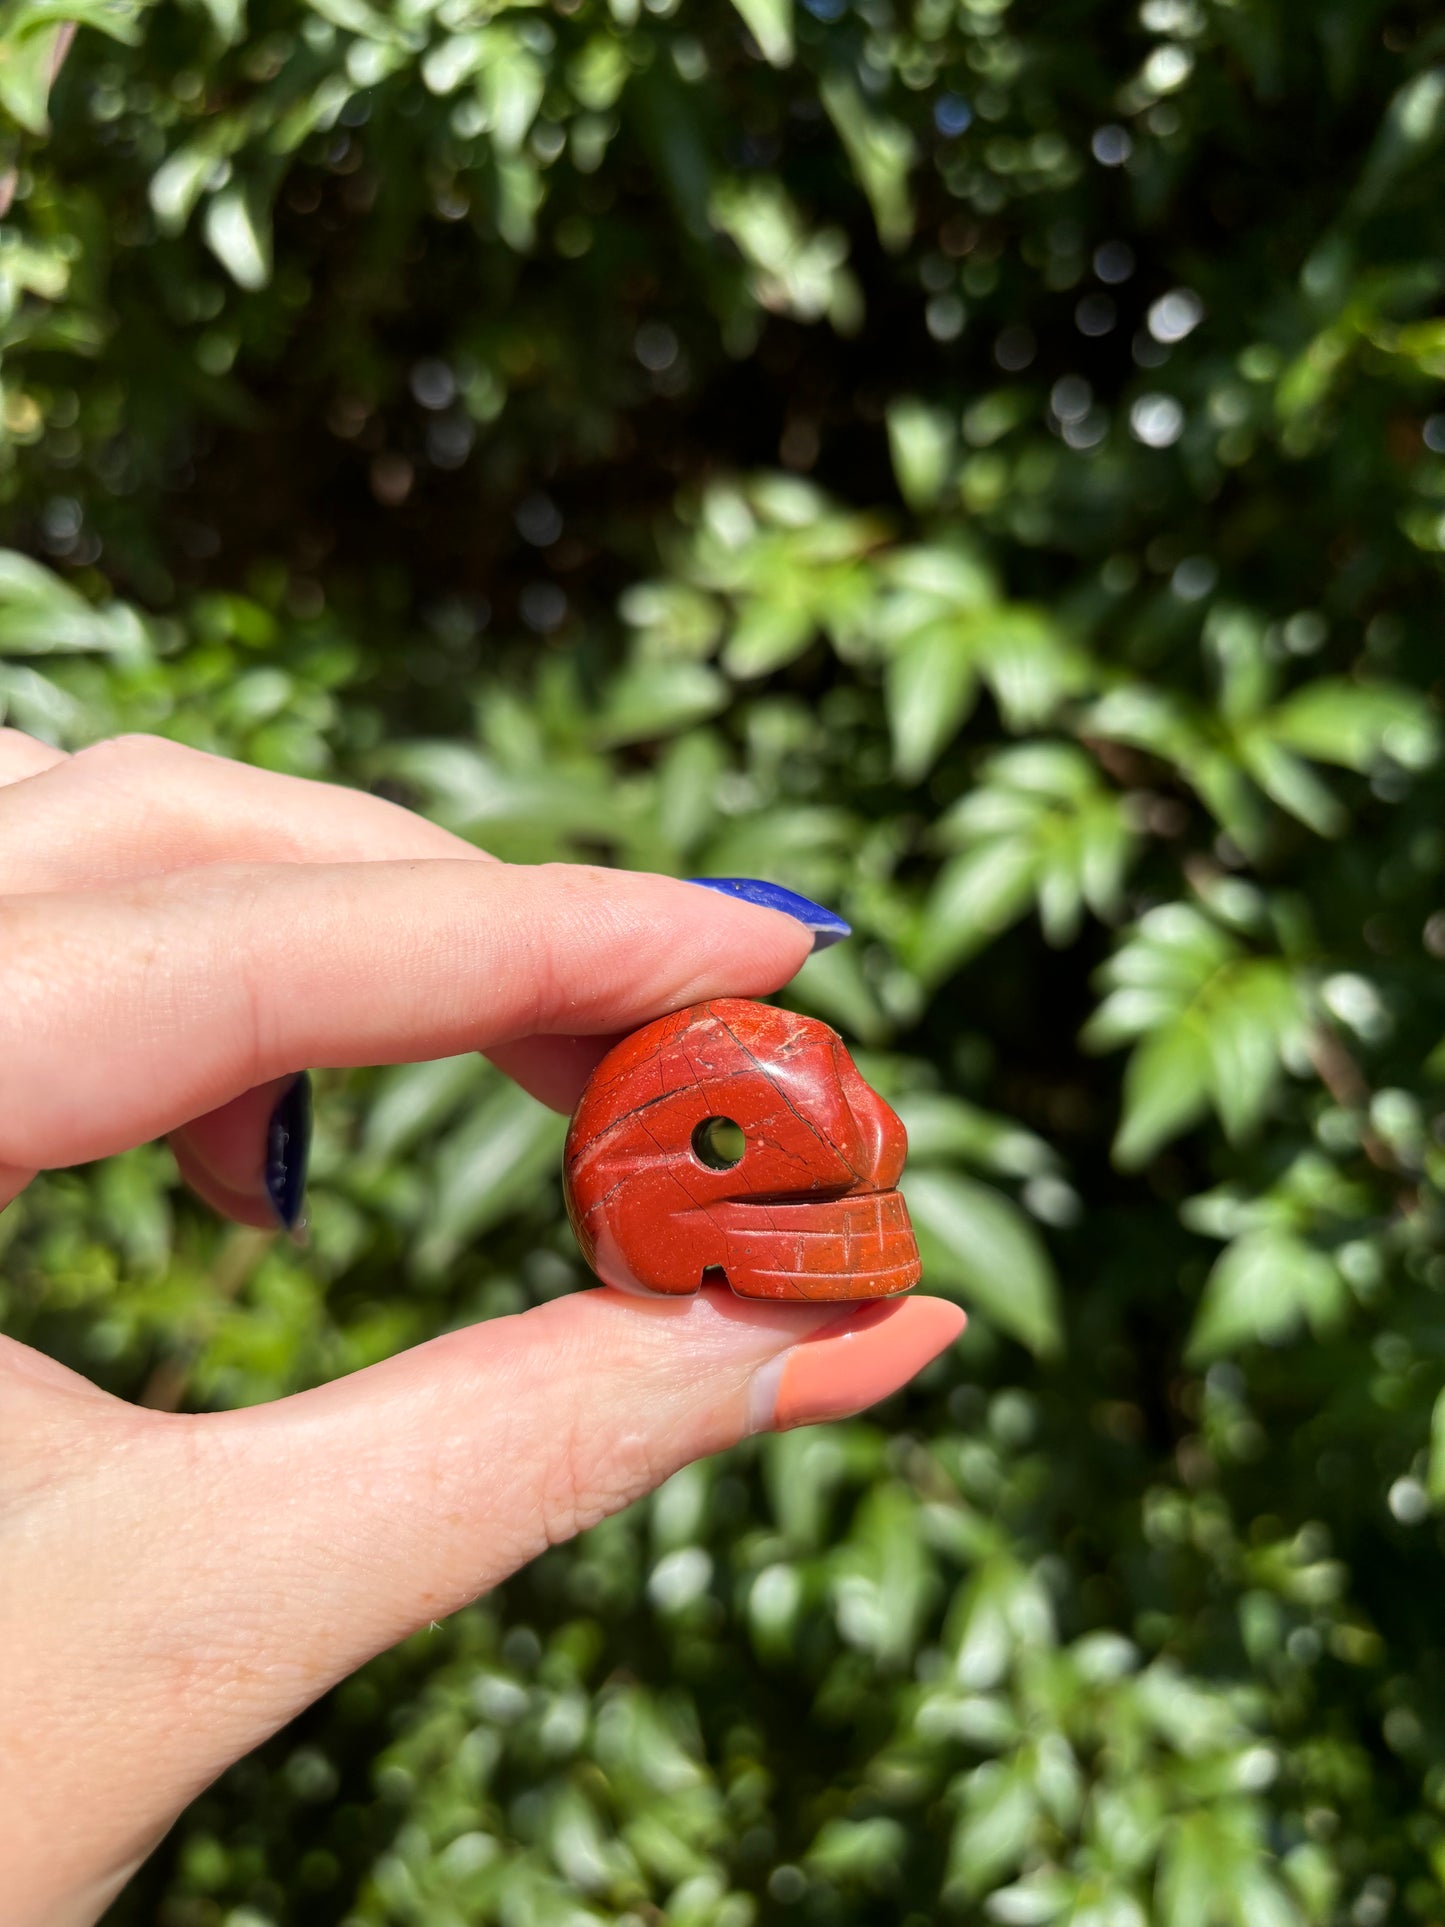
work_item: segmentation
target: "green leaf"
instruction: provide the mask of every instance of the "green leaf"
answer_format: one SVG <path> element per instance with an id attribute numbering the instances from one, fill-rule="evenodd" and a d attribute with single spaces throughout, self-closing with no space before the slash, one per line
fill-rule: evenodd
<path id="1" fill-rule="evenodd" d="M 116 40 L 134 43 L 139 36 L 140 0 L 11 0 L 0 17 L 0 104 L 24 130 L 41 137 L 49 131 L 48 108 L 49 95 L 78 25 L 92 26 Z"/>
<path id="2" fill-rule="evenodd" d="M 788 987 L 788 999 L 866 1045 L 875 1046 L 885 1041 L 892 1027 L 865 972 L 857 945 L 845 943 L 832 946 L 808 958 Z"/>
<path id="3" fill-rule="evenodd" d="M 945 1170 L 926 1168 L 907 1172 L 903 1186 L 923 1257 L 925 1279 L 964 1298 L 992 1323 L 1041 1356 L 1052 1355 L 1062 1347 L 1062 1329 L 1057 1284 L 1051 1260 L 1037 1230 L 1018 1206 L 998 1190 Z"/>
<path id="4" fill-rule="evenodd" d="M 912 397 L 897 400 L 888 410 L 887 426 L 893 469 L 906 503 L 918 513 L 937 504 L 951 469 L 957 436 L 953 417 L 948 410 Z"/>
<path id="5" fill-rule="evenodd" d="M 1351 202 L 1351 212 L 1358 216 L 1377 208 L 1408 169 L 1429 156 L 1445 137 L 1445 67 L 1431 66 L 1414 75 L 1392 97 Z"/>
<path id="6" fill-rule="evenodd" d="M 1023 841 L 999 839 L 958 855 L 942 867 L 922 910 L 917 936 L 908 947 L 908 961 L 925 982 L 937 983 L 1024 913 L 1030 903 L 1037 865 L 1035 855 Z"/>
<path id="7" fill-rule="evenodd" d="M 721 655 L 722 667 L 739 681 L 764 676 L 794 660 L 808 648 L 817 631 L 816 618 L 810 607 L 756 599 L 745 608 Z"/>
<path id="8" fill-rule="evenodd" d="M 1205 646 L 1217 665 L 1219 680 L 1219 714 L 1228 726 L 1238 729 L 1250 723 L 1264 708 L 1278 683 L 1279 671 L 1265 644 L 1265 624 L 1253 611 L 1225 603 L 1212 606 L 1206 621 L 1204 635 Z"/>
<path id="9" fill-rule="evenodd" d="M 701 661 L 711 654 L 723 630 L 723 613 L 716 598 L 683 583 L 663 582 L 641 582 L 630 587 L 619 600 L 619 611 L 625 621 L 643 634 L 648 655 L 653 659 L 683 658 Z"/>
<path id="10" fill-rule="evenodd" d="M 1080 1882 L 1072 1876 L 1043 1871 L 1027 1875 L 1013 1885 L 993 1890 L 986 1903 L 988 1917 L 1006 1927 L 1042 1927 L 1069 1912 L 1079 1893 Z M 1145 1927 L 1142 1911 L 1132 1918 L 1115 1902 L 1107 1912 L 1101 1912 L 1099 1918 L 1109 1921 L 1111 1927 Z"/>
<path id="11" fill-rule="evenodd" d="M 889 1886 L 906 1845 L 906 1833 L 899 1821 L 881 1816 L 855 1820 L 838 1817 L 825 1821 L 808 1849 L 805 1861 L 823 1880 Z"/>
<path id="12" fill-rule="evenodd" d="M 916 153 L 911 134 L 897 122 L 872 111 L 855 81 L 838 70 L 824 78 L 820 88 L 822 102 L 840 137 L 856 177 L 869 200 L 881 242 L 890 250 L 900 250 L 912 235 L 914 220 L 908 178 Z"/>
<path id="13" fill-rule="evenodd" d="M 546 91 L 547 70 L 537 56 L 523 44 L 519 35 L 495 26 L 484 35 L 483 48 L 486 56 L 481 69 L 479 85 L 496 149 L 504 156 L 519 159 L 522 145 L 532 127 Z"/>
<path id="14" fill-rule="evenodd" d="M 1185 1018 L 1154 1031 L 1132 1054 L 1125 1074 L 1123 1116 L 1113 1149 L 1115 1161 L 1123 1169 L 1137 1168 L 1148 1162 L 1163 1145 L 1198 1121 L 1207 1110 L 1211 1071 L 1207 1039 L 1197 1023 Z"/>
<path id="15" fill-rule="evenodd" d="M 461 1055 L 393 1068 L 383 1074 L 380 1091 L 368 1114 L 362 1140 L 364 1154 L 381 1161 L 391 1159 L 410 1149 L 419 1139 L 445 1122 L 466 1099 L 473 1095 L 496 1077 L 484 1059 L 472 1052 Z"/>
<path id="16" fill-rule="evenodd" d="M 1049 1597 L 1036 1571 L 1026 1570 L 1007 1548 L 985 1540 L 974 1549 L 976 1568 L 966 1587 L 955 1598 L 945 1633 L 945 1645 L 952 1650 L 951 1674 L 955 1683 L 973 1692 L 985 1692 L 1002 1684 L 1016 1661 L 1052 1651 L 1058 1640 Z M 992 1732 L 1002 1724 L 996 1714 L 986 1719 L 984 1737 L 993 1745 Z"/>
<path id="17" fill-rule="evenodd" d="M 148 197 L 161 231 L 169 236 L 181 232 L 203 193 L 215 174 L 225 148 L 213 136 L 199 139 L 176 149 L 157 169 L 150 181 Z"/>
<path id="18" fill-rule="evenodd" d="M 1438 755 L 1439 734 L 1428 707 L 1416 692 L 1394 685 L 1349 683 L 1331 679 L 1311 683 L 1288 698 L 1271 714 L 1270 731 L 1276 741 L 1311 758 L 1367 773 L 1386 755 L 1410 769 L 1426 768 Z"/>
<path id="19" fill-rule="evenodd" d="M 949 540 L 899 548 L 879 558 L 879 572 L 896 599 L 908 613 L 900 626 L 904 632 L 918 625 L 925 614 L 976 610 L 997 605 L 1001 592 L 997 577 L 980 552 L 954 535 Z"/>
<path id="20" fill-rule="evenodd" d="M 1112 992 L 1087 1026 L 1086 1039 L 1091 1048 L 1106 1048 L 1156 1027 L 1165 1016 L 1181 1014 L 1220 970 L 1240 956 L 1240 946 L 1193 904 L 1176 902 L 1154 907 L 1139 920 L 1099 976 Z"/>
<path id="21" fill-rule="evenodd" d="M 719 736 L 712 730 L 694 729 L 673 740 L 658 758 L 656 769 L 656 791 L 653 815 L 658 835 L 678 858 L 684 858 L 701 844 L 718 819 L 717 797 L 727 768 L 727 752 Z"/>
<path id="22" fill-rule="evenodd" d="M 91 27 L 122 43 L 136 45 L 141 37 L 141 27 L 151 0 L 9 0 L 3 11 L 3 32 L 6 38 L 25 36 L 56 24 Z"/>
<path id="23" fill-rule="evenodd" d="M 965 846 L 937 877 L 908 954 L 921 975 L 933 982 L 1019 915 L 1035 895 L 1047 939 L 1057 945 L 1075 937 L 1085 904 L 1104 917 L 1116 913 L 1137 838 L 1119 795 L 1102 784 L 1095 762 L 1073 744 L 1036 742 L 995 754 L 984 765 L 981 782 L 939 819 L 934 836 L 945 847 Z M 920 688 L 919 713 L 926 716 L 926 690 Z"/>
<path id="24" fill-rule="evenodd" d="M 1203 1018 L 1209 1058 L 1211 1094 L 1227 1134 L 1237 1142 L 1259 1123 L 1278 1080 L 1282 1051 L 1303 1032 L 1303 1005 L 1287 967 L 1267 960 L 1255 960 L 1227 972 L 1227 981 L 1211 996 Z"/>
<path id="25" fill-rule="evenodd" d="M 876 1486 L 864 1500 L 853 1529 L 833 1565 L 833 1587 L 838 1627 L 849 1644 L 893 1670 L 909 1664 L 915 1656 L 920 1628 L 937 1589 L 931 1553 L 919 1528 L 918 1507 L 913 1494 L 904 1486 L 888 1483 Z"/>
<path id="26" fill-rule="evenodd" d="M 714 185 L 709 202 L 709 217 L 713 225 L 728 235 L 751 266 L 750 290 L 760 305 L 773 312 L 791 314 L 804 322 L 827 317 L 839 334 L 855 333 L 862 320 L 862 299 L 856 278 L 846 266 L 849 250 L 848 236 L 836 226 L 813 230 L 781 184 L 770 178 L 722 179 Z"/>
<path id="27" fill-rule="evenodd" d="M 245 38 L 246 28 L 247 0 L 198 0 L 200 4 L 211 19 L 218 35 L 227 46 L 236 46 Z"/>
<path id="28" fill-rule="evenodd" d="M 366 0 L 306 0 L 310 10 L 344 31 L 355 34 L 365 39 L 389 42 L 398 31 L 382 12 L 368 4 Z"/>
<path id="29" fill-rule="evenodd" d="M 792 0 L 733 0 L 734 6 L 768 62 L 777 68 L 787 66 L 793 58 L 793 13 Z"/>
<path id="30" fill-rule="evenodd" d="M 901 780 L 914 783 L 926 774 L 972 710 L 977 690 L 975 636 L 968 626 L 956 619 L 944 619 L 930 623 L 897 646 L 885 670 L 885 700 L 893 746 L 894 768 Z"/>
<path id="31" fill-rule="evenodd" d="M 256 291 L 267 285 L 271 272 L 271 234 L 269 213 L 264 209 L 256 192 L 235 182 L 207 199 L 202 226 L 207 244 L 241 289 Z"/>
<path id="32" fill-rule="evenodd" d="M 145 633 L 133 609 L 117 602 L 98 609 L 48 569 L 13 550 L 0 550 L 0 655 L 30 656 L 63 653 L 138 654 L 145 649 Z"/>
<path id="33" fill-rule="evenodd" d="M 683 87 L 664 64 L 657 61 L 631 81 L 626 98 L 648 147 L 650 162 L 674 205 L 684 231 L 697 237 L 707 233 L 710 225 L 708 212 L 714 189 L 714 158 L 698 124 L 691 90 Z"/>
<path id="34" fill-rule="evenodd" d="M 1186 775 L 1203 748 L 1203 740 L 1194 718 L 1184 701 L 1170 690 L 1127 683 L 1110 691 L 1087 708 L 1079 723 L 1085 732 L 1145 749 L 1178 765 Z"/>
<path id="35" fill-rule="evenodd" d="M 758 1651 L 772 1660 L 786 1660 L 791 1657 L 795 1637 L 804 1604 L 803 1586 L 796 1566 L 778 1560 L 758 1574 L 748 1591 L 746 1603 L 749 1632 Z"/>
<path id="36" fill-rule="evenodd" d="M 1244 1872 L 1237 1889 L 1238 1918 L 1241 1927 L 1304 1927 L 1303 1916 L 1289 1891 L 1260 1868 Z"/>
<path id="37" fill-rule="evenodd" d="M 1054 1169 L 1058 1161 L 1047 1143 L 1011 1120 L 981 1109 L 955 1096 L 938 1092 L 919 1092 L 899 1097 L 894 1106 L 908 1133 L 909 1160 L 915 1165 L 961 1161 L 1002 1176 L 1028 1178 Z"/>
<path id="38" fill-rule="evenodd" d="M 1238 1237 L 1219 1258 L 1209 1275 L 1189 1343 L 1189 1358 L 1202 1363 L 1252 1342 L 1280 1341 L 1307 1324 L 1318 1336 L 1327 1333 L 1339 1319 L 1347 1301 L 1346 1287 L 1336 1266 L 1324 1252 L 1278 1229 L 1263 1229 Z"/>
<path id="39" fill-rule="evenodd" d="M 567 1121 L 509 1082 L 502 1081 L 464 1125 L 442 1145 L 436 1164 L 436 1187 L 426 1232 L 418 1248 L 417 1261 L 427 1272 L 438 1272 L 454 1259 L 465 1243 L 532 1201 L 553 1180 L 566 1134 Z"/>
<path id="40" fill-rule="evenodd" d="M 726 828 L 706 847 L 704 869 L 712 874 L 752 876 L 777 881 L 822 901 L 832 900 L 860 833 L 858 818 L 842 810 L 802 806 L 755 812 L 725 820 Z"/>
<path id="41" fill-rule="evenodd" d="M 1431 1499 L 1437 1506 L 1445 1504 L 1445 1389 L 1436 1396 L 1432 1410 L 1429 1447 L 1428 1488 Z"/>
<path id="42" fill-rule="evenodd" d="M 463 741 L 396 742 L 376 759 L 375 772 L 409 784 L 430 815 L 461 834 L 495 839 L 500 831 L 513 830 L 541 838 L 557 838 L 617 827 L 628 814 L 614 787 L 590 767 L 514 770 Z"/>
<path id="43" fill-rule="evenodd" d="M 953 1831 L 945 1880 L 945 1894 L 969 1898 L 981 1895 L 997 1883 L 1001 1875 L 1015 1868 L 1034 1844 L 1041 1818 L 1037 1798 L 1023 1760 L 1010 1769 L 992 1761 L 976 1769 L 968 1778 L 964 1813 Z"/>
<path id="44" fill-rule="evenodd" d="M 0 37 L 0 104 L 24 130 L 41 137 L 49 131 L 48 102 L 53 76 L 71 31 L 63 24 L 51 24 L 17 35 L 13 30 Z"/>
<path id="45" fill-rule="evenodd" d="M 1045 723 L 1064 697 L 1077 692 L 1084 680 L 1084 665 L 1068 646 L 1056 623 L 1046 613 L 1023 604 L 1005 604 L 977 616 L 980 665 L 1010 730 L 1024 730 Z"/>
<path id="46" fill-rule="evenodd" d="M 798 1552 L 815 1552 L 827 1542 L 837 1489 L 849 1472 L 849 1459 L 838 1438 L 797 1432 L 771 1435 L 762 1441 L 761 1449 L 769 1500 L 769 1518 L 787 1546 Z"/>
<path id="47" fill-rule="evenodd" d="M 25 665 L 0 663 L 0 724 L 8 724 L 57 745 L 84 741 L 89 719 L 84 704 L 49 678 Z"/>
<path id="48" fill-rule="evenodd" d="M 12 228 L 6 238 L 8 243 L 0 253 L 0 303 L 8 304 L 14 289 L 34 294 L 47 303 L 59 301 L 69 290 L 71 279 L 71 263 L 66 252 L 55 246 L 34 247 L 21 242 Z M 33 343 L 34 335 L 26 337 Z"/>
<path id="49" fill-rule="evenodd" d="M 1210 1808 L 1176 1818 L 1168 1833 L 1161 1858 L 1157 1895 L 1159 1927 L 1213 1927 L 1217 1921 L 1239 1919 L 1233 1905 L 1235 1884 L 1246 1865 L 1233 1839 L 1222 1838 Z"/>
<path id="50" fill-rule="evenodd" d="M 1243 762 L 1250 775 L 1278 806 L 1321 836 L 1337 836 L 1347 827 L 1348 817 L 1336 798 L 1302 761 L 1283 749 L 1261 730 L 1250 734 L 1241 744 Z"/>
<path id="51" fill-rule="evenodd" d="M 716 671 L 701 663 L 676 661 L 662 663 L 638 662 L 625 669 L 610 682 L 606 703 L 592 733 L 600 747 L 612 747 L 664 738 L 718 713 L 729 704 L 728 685 Z"/>
<path id="52" fill-rule="evenodd" d="M 1115 1147 L 1116 1160 L 1126 1168 L 1143 1163 L 1166 1142 L 1196 1122 L 1211 1099 L 1232 1138 L 1245 1136 L 1264 1115 L 1283 1062 L 1301 1046 L 1311 1002 L 1294 967 L 1277 958 L 1250 956 L 1239 941 L 1191 903 L 1159 905 L 1142 917 L 1100 975 L 1110 992 L 1085 1028 L 1083 1040 L 1090 1049 L 1107 1049 L 1132 1039 L 1143 1039 L 1126 1072 L 1124 1117 Z"/>

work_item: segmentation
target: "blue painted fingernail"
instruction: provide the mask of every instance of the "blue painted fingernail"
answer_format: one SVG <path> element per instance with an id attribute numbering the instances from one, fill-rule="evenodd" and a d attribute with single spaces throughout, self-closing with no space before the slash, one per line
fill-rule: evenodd
<path id="1" fill-rule="evenodd" d="M 694 877 L 689 881 L 752 904 L 780 911 L 803 923 L 813 934 L 814 952 L 828 947 L 851 934 L 851 926 L 834 912 L 799 894 L 770 882 L 757 879 L 736 877 Z"/>
<path id="2" fill-rule="evenodd" d="M 281 1224 L 289 1232 L 296 1232 L 301 1219 L 312 1130 L 311 1079 L 305 1071 L 296 1078 L 276 1104 L 268 1124 L 265 1155 L 264 1179 L 268 1197 Z"/>

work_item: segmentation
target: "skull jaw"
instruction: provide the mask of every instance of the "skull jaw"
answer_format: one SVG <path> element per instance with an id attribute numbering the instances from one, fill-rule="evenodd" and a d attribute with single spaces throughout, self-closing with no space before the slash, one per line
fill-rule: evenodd
<path id="1" fill-rule="evenodd" d="M 739 1297 L 786 1302 L 852 1302 L 896 1296 L 911 1289 L 921 1277 L 921 1261 L 902 1193 L 889 1189 L 809 1201 L 728 1200 L 673 1217 L 660 1227 L 644 1251 L 624 1253 L 609 1222 L 598 1225 L 596 1237 L 577 1227 L 586 1257 L 603 1281 L 616 1289 L 651 1296 L 686 1296 L 698 1291 L 706 1273 L 721 1273 Z"/>

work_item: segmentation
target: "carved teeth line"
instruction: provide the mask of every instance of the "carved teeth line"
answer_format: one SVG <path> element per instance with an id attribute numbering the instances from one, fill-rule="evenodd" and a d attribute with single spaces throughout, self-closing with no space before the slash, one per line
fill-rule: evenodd
<path id="1" fill-rule="evenodd" d="M 733 1204 L 743 1207 L 796 1206 L 817 1205 L 821 1207 L 854 1199 L 879 1199 L 896 1195 L 896 1188 L 866 1189 L 855 1184 L 846 1187 L 824 1188 L 802 1192 L 741 1195 L 710 1200 L 714 1204 Z"/>

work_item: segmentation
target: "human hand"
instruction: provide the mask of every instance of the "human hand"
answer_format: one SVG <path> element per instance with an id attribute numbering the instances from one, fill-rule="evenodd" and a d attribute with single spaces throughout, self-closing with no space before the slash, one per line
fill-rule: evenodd
<path id="1" fill-rule="evenodd" d="M 481 1594 L 540 1551 L 642 1495 L 685 1463 L 755 1432 L 844 1415 L 892 1392 L 958 1334 L 963 1314 L 937 1299 L 811 1308 L 744 1303 L 723 1290 L 652 1302 L 596 1289 L 446 1336 L 351 1377 L 264 1408 L 196 1417 L 129 1408 L 40 1354 L 0 1338 L 0 1846 L 10 1927 L 69 1927 L 94 1920 L 185 1805 L 218 1773 L 371 1655 Z M 482 1048 L 535 1095 L 568 1110 L 611 1036 L 706 996 L 766 994 L 788 980 L 810 950 L 811 934 L 792 917 L 659 877 L 566 866 L 507 866 L 378 798 L 260 772 L 148 738 L 105 743 L 72 758 L 0 729 L 0 1208 L 41 1169 L 91 1160 L 167 1134 L 187 1182 L 227 1217 L 262 1226 L 295 1214 L 303 1176 L 298 1076 L 306 1066 L 400 1062 Z"/>

